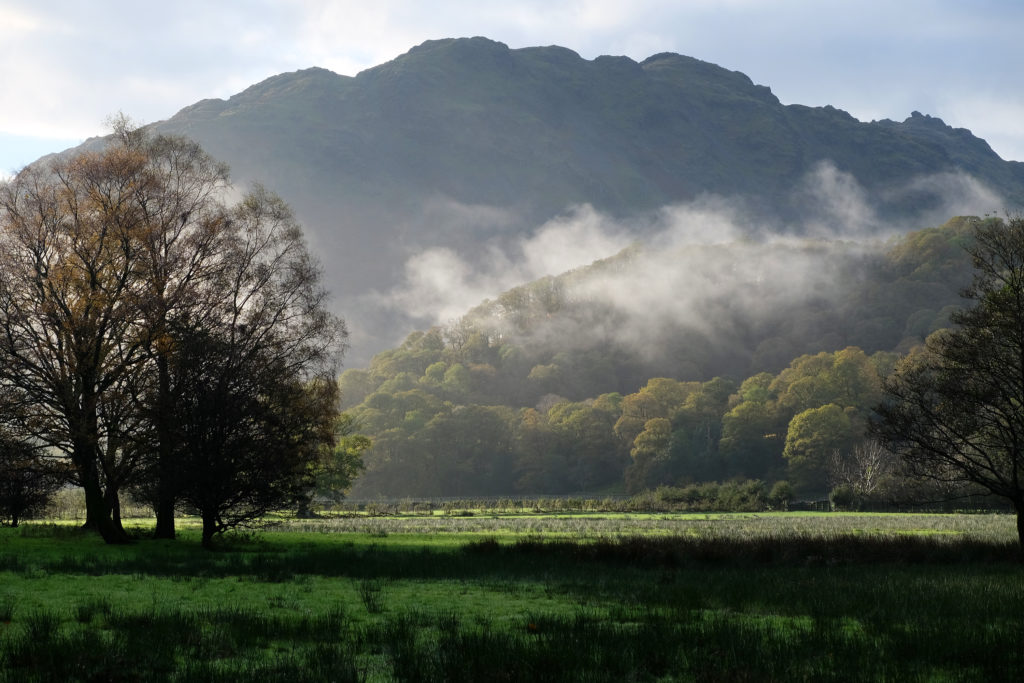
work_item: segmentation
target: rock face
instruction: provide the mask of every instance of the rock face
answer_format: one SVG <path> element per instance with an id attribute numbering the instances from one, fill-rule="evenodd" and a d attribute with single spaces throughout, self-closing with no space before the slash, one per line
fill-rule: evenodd
<path id="1" fill-rule="evenodd" d="M 501 246 L 574 205 L 586 203 L 615 216 L 630 216 L 709 194 L 742 199 L 746 206 L 781 225 L 796 224 L 806 208 L 807 197 L 793 190 L 824 161 L 856 182 L 865 202 L 885 220 L 909 218 L 944 202 L 938 192 L 915 184 L 916 177 L 967 173 L 1005 201 L 993 211 L 1024 204 L 1024 163 L 1002 161 L 982 139 L 915 112 L 908 120 L 862 123 L 841 110 L 781 104 L 771 91 L 740 73 L 677 54 L 657 54 L 639 63 L 625 57 L 584 58 L 561 46 L 516 49 L 482 38 L 428 41 L 394 60 L 347 78 L 319 68 L 274 76 L 226 100 L 202 100 L 156 126 L 161 131 L 187 134 L 232 167 L 237 182 L 261 182 L 283 196 L 296 210 L 321 258 L 340 311 L 354 329 L 353 363 L 394 342 L 406 323 L 368 303 L 367 292 L 387 290 L 400 280 L 405 259 L 428 247 L 450 247 L 471 258 L 475 250 Z"/>

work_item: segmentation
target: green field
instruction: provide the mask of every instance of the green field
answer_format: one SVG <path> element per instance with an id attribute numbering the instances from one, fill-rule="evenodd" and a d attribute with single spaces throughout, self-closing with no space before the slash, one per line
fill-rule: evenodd
<path id="1" fill-rule="evenodd" d="M 429 681 L 920 680 L 981 681 L 1020 680 L 1024 670 L 1024 570 L 1019 561 L 1014 518 L 1004 515 L 756 514 L 550 514 L 449 511 L 450 514 L 352 515 L 312 520 L 281 519 L 273 529 L 228 539 L 219 552 L 202 551 L 189 519 L 176 542 L 141 540 L 126 546 L 108 546 L 70 524 L 30 524 L 0 532 L 0 680 L 339 681 Z"/>

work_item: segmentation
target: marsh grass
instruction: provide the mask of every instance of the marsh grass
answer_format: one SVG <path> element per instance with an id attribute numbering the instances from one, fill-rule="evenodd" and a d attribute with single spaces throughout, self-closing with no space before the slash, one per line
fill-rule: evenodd
<path id="1" fill-rule="evenodd" d="M 316 520 L 316 530 L 285 520 L 276 531 L 231 540 L 215 552 L 201 551 L 191 529 L 176 542 L 141 541 L 111 548 L 65 527 L 39 525 L 31 531 L 0 529 L 0 681 L 110 680 L 201 681 L 296 681 L 951 680 L 980 681 L 1019 680 L 1024 669 L 1024 589 L 1012 518 L 998 515 L 730 515 L 584 516 L 484 518 L 437 515 L 452 527 L 421 526 L 428 517 L 359 518 L 360 524 L 387 521 L 386 536 L 376 527 L 353 528 L 351 518 Z"/>
<path id="2" fill-rule="evenodd" d="M 378 614 L 384 611 L 384 603 L 383 586 L 382 582 L 374 580 L 363 580 L 359 582 L 359 592 L 361 600 L 368 613 L 373 614 Z"/>

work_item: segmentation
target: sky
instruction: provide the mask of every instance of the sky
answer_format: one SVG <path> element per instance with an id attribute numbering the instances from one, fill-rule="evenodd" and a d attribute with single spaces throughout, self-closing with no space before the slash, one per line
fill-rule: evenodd
<path id="1" fill-rule="evenodd" d="M 624 55 L 639 61 L 658 52 L 677 52 L 746 73 L 756 83 L 768 86 L 784 104 L 833 105 L 864 121 L 907 118 L 916 109 L 985 139 L 1003 159 L 1024 161 L 1024 39 L 1024 3 L 1017 0 L 573 0 L 336 0 L 178 0 L 158 3 L 135 0 L 0 0 L 0 174 L 9 174 L 46 153 L 59 151 L 107 131 L 106 120 L 121 111 L 141 124 L 162 120 L 204 98 L 226 98 L 272 75 L 318 65 L 348 76 L 389 60 L 430 38 L 485 36 L 515 48 L 559 44 L 590 60 L 601 55 Z"/>

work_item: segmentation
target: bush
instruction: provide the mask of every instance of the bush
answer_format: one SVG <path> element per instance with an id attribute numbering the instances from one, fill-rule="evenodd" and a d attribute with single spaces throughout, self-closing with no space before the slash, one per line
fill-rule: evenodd
<path id="1" fill-rule="evenodd" d="M 764 483 L 759 480 L 736 480 L 721 483 L 709 482 L 681 487 L 659 487 L 655 492 L 655 497 L 662 507 L 680 510 L 722 511 L 755 511 L 764 510 L 767 506 Z"/>
<path id="2" fill-rule="evenodd" d="M 839 485 L 832 490 L 829 496 L 831 507 L 835 510 L 854 510 L 860 508 L 860 496 L 854 488 L 848 485 Z"/>
<path id="3" fill-rule="evenodd" d="M 782 480 L 775 483 L 768 495 L 768 503 L 773 509 L 782 510 L 787 510 L 791 501 L 795 498 L 795 493 L 791 484 L 788 481 Z"/>

